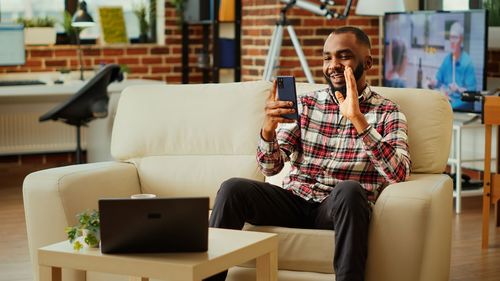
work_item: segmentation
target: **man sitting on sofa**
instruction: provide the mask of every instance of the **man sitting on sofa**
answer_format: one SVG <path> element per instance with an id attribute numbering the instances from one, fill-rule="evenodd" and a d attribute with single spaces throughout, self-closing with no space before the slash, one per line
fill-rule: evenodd
<path id="1" fill-rule="evenodd" d="M 216 198 L 210 221 L 210 227 L 241 229 L 246 221 L 255 225 L 269 225 L 289 227 L 335 230 L 335 244 L 334 265 L 337 281 L 364 280 L 367 246 L 368 229 L 371 213 L 371 205 L 383 188 L 389 184 L 406 180 L 410 172 L 410 158 L 408 149 L 406 117 L 399 110 L 397 105 L 372 91 L 366 81 L 366 72 L 372 67 L 371 46 L 368 36 L 361 30 L 355 27 L 346 26 L 334 30 L 325 41 L 323 55 L 323 73 L 330 87 L 299 97 L 300 125 L 280 115 L 294 112 L 291 102 L 276 100 L 276 81 L 265 105 L 265 118 L 257 151 L 257 161 L 262 172 L 268 176 L 278 174 L 287 160 L 291 162 L 291 170 L 280 187 L 268 183 L 233 177 L 222 184 Z M 207 280 L 224 280 L 227 272 L 223 272 Z"/>

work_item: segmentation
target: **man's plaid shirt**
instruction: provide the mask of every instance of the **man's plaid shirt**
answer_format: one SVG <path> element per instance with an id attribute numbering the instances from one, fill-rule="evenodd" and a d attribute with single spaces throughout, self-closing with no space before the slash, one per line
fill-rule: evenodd
<path id="1" fill-rule="evenodd" d="M 300 130 L 297 123 L 280 124 L 275 142 L 266 142 L 261 137 L 257 151 L 257 158 L 261 171 L 267 176 L 276 175 L 282 168 L 286 160 L 291 162 L 291 171 L 285 178 L 283 182 L 283 188 L 291 191 L 295 194 L 309 201 L 321 202 L 328 196 L 336 184 L 345 180 L 353 180 L 359 182 L 368 192 L 368 199 L 374 202 L 382 188 L 391 183 L 404 181 L 409 177 L 410 169 L 410 159 L 407 138 L 407 127 L 406 118 L 395 103 L 378 95 L 367 86 L 360 95 L 359 99 L 361 111 L 370 125 L 369 129 L 359 135 L 352 123 L 340 113 L 339 107 L 336 99 L 329 88 L 310 93 L 299 98 Z"/>

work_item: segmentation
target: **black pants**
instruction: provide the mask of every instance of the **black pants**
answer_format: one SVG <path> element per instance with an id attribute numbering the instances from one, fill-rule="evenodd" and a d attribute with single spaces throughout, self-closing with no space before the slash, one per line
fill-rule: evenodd
<path id="1" fill-rule="evenodd" d="M 367 199 L 365 191 L 357 181 L 346 181 L 339 183 L 322 203 L 309 202 L 277 186 L 262 182 L 239 178 L 233 178 L 224 182 L 219 189 L 212 212 L 209 225 L 212 227 L 234 229 L 242 229 L 245 222 L 257 225 L 269 225 L 298 228 L 321 229 L 328 229 L 335 230 L 335 244 L 334 265 L 337 281 L 351 281 L 364 280 L 365 266 L 367 255 L 367 247 L 368 229 L 371 212 Z M 212 281 L 225 279 L 227 272 L 226 271 L 206 279 Z"/>

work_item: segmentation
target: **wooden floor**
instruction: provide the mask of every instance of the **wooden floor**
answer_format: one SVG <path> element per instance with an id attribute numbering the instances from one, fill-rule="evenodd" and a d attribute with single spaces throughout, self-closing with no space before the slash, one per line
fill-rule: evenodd
<path id="1" fill-rule="evenodd" d="M 452 255 L 450 281 L 500 281 L 500 228 L 490 227 L 490 246 L 488 250 L 481 250 L 481 197 L 470 197 L 463 200 L 463 212 L 459 215 L 454 215 L 453 222 Z M 28 167 L 23 169 L 6 167 L 0 163 L 0 281 L 31 281 L 33 277 L 30 264 L 23 207 L 21 186 L 24 175 L 33 170 Z"/>

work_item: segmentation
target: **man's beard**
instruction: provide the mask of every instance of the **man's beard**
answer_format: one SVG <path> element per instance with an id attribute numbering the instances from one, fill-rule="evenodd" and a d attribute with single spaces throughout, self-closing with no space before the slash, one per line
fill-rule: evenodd
<path id="1" fill-rule="evenodd" d="M 335 87 L 331 81 L 330 77 L 328 76 L 324 73 L 324 76 L 332 91 L 332 93 L 336 93 L 334 92 L 338 91 L 342 94 L 344 98 L 346 97 L 347 89 L 347 87 L 345 83 L 344 85 L 339 87 Z M 354 75 L 356 82 L 361 78 L 364 72 L 364 68 L 362 63 L 358 63 L 358 64 L 354 70 Z"/>

